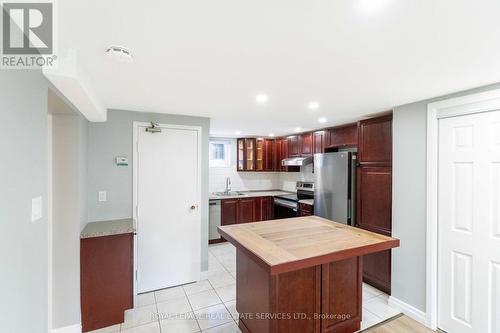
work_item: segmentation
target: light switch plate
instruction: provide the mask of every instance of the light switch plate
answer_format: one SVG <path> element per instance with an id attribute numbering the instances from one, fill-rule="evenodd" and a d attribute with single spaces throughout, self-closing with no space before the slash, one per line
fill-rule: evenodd
<path id="1" fill-rule="evenodd" d="M 106 202 L 107 200 L 107 192 L 105 191 L 99 191 L 99 193 L 98 198 L 99 202 Z"/>
<path id="2" fill-rule="evenodd" d="M 42 206 L 43 202 L 42 201 L 42 196 L 35 198 L 32 199 L 32 204 L 31 221 L 34 222 L 38 221 L 39 220 L 43 217 L 42 210 Z"/>

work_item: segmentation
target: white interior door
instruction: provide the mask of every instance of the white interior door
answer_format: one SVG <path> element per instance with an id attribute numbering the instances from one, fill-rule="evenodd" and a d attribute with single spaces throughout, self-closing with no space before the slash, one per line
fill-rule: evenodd
<path id="1" fill-rule="evenodd" d="M 196 129 L 162 126 L 162 133 L 147 133 L 144 126 L 137 129 L 136 177 L 137 223 L 137 292 L 141 293 L 196 281 L 200 279 L 201 241 L 201 218 L 199 206 L 201 199 L 200 181 L 201 177 L 200 154 L 200 130 Z"/>
<path id="2" fill-rule="evenodd" d="M 440 329 L 450 333 L 474 333 L 483 332 L 496 333 L 500 332 L 500 111 L 495 111 L 443 119 L 439 120 L 439 202 L 438 231 L 439 237 L 438 272 L 438 324 Z"/>

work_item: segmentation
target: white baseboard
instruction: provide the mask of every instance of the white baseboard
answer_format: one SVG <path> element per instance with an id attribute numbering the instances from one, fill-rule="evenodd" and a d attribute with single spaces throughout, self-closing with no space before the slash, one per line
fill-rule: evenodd
<path id="1" fill-rule="evenodd" d="M 392 296 L 390 296 L 388 300 L 388 305 L 394 308 L 399 310 L 406 315 L 411 318 L 426 326 L 427 326 L 427 324 L 426 313 L 400 300 Z"/>
<path id="2" fill-rule="evenodd" d="M 75 324 L 77 325 L 73 325 L 60 328 L 56 329 L 52 329 L 52 332 L 50 333 L 82 333 L 82 325 L 80 324 Z"/>

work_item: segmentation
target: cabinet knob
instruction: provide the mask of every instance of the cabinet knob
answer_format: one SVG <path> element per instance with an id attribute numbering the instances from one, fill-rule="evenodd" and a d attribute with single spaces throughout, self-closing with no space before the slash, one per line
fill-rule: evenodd
<path id="1" fill-rule="evenodd" d="M 197 209 L 197 205 L 194 205 L 194 204 L 190 206 L 190 209 L 193 210 Z"/>

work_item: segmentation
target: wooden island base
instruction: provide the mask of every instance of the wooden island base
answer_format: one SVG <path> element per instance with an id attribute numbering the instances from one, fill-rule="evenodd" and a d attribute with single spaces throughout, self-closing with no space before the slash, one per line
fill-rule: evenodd
<path id="1" fill-rule="evenodd" d="M 240 315 L 239 322 L 240 329 L 246 333 L 353 333 L 360 329 L 362 310 L 362 256 L 383 251 L 399 246 L 399 240 L 331 221 L 315 216 L 311 216 L 271 221 L 225 226 L 218 227 L 219 233 L 237 248 L 236 286 L 236 308 Z"/>
<path id="2" fill-rule="evenodd" d="M 362 305 L 362 257 L 355 257 L 343 260 L 315 266 L 295 271 L 272 275 L 242 251 L 237 250 L 237 297 L 236 304 L 237 310 L 240 314 L 239 327 L 242 332 L 253 333 L 311 333 L 315 332 L 346 333 L 357 332 L 360 328 Z"/>

